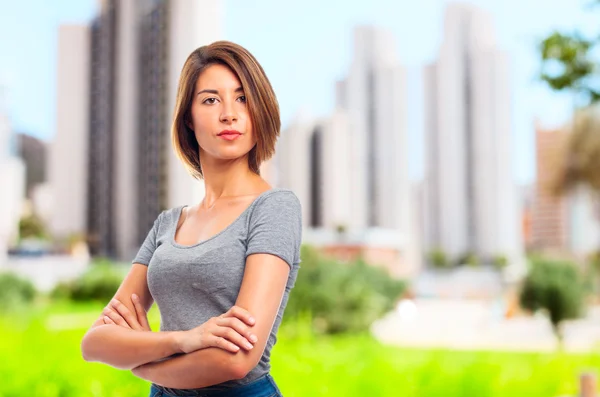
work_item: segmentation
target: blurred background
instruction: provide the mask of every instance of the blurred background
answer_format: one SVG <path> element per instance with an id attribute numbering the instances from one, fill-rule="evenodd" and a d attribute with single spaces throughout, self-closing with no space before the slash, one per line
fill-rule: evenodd
<path id="1" fill-rule="evenodd" d="M 272 357 L 273 373 L 285 396 L 596 396 L 600 361 L 600 107 L 600 1 L 504 0 L 398 2 L 389 0 L 283 2 L 272 0 L 56 0 L 0 1 L 0 356 L 0 396 L 145 396 L 150 385 L 127 372 L 83 361 L 79 352 L 80 339 L 114 293 L 157 215 L 165 209 L 202 200 L 204 186 L 190 177 L 172 152 L 169 133 L 178 76 L 188 53 L 219 38 L 234 41 L 249 49 L 263 66 L 279 98 L 283 125 L 275 156 L 260 171 L 272 185 L 293 189 L 302 202 L 305 226 L 301 268 Z M 160 317 L 154 308 L 149 315 L 157 331 Z"/>

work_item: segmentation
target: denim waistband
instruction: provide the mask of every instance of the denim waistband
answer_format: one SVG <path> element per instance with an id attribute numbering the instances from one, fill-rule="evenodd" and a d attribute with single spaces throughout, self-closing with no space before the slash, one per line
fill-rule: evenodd
<path id="1" fill-rule="evenodd" d="M 173 389 L 153 384 L 151 390 L 150 397 L 262 397 L 279 396 L 281 395 L 273 379 L 270 374 L 265 374 L 259 378 L 245 385 L 234 387 L 212 386 L 200 389 Z"/>

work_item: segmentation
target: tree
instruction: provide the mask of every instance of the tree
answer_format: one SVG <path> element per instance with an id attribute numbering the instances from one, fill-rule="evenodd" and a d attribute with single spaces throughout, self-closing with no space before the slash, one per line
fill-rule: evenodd
<path id="1" fill-rule="evenodd" d="M 541 67 L 540 78 L 554 91 L 572 93 L 574 110 L 572 130 L 566 149 L 565 155 L 552 187 L 555 193 L 560 194 L 569 193 L 575 186 L 583 186 L 588 188 L 595 194 L 598 205 L 598 221 L 600 222 L 600 166 L 600 106 L 595 106 L 600 104 L 600 81 L 598 77 L 600 70 L 600 60 L 594 57 L 600 47 L 600 34 L 594 38 L 587 38 L 578 32 L 567 33 L 555 31 L 541 42 L 539 48 L 541 60 Z M 600 0 L 595 0 L 588 5 L 593 7 L 600 6 Z"/>
<path id="2" fill-rule="evenodd" d="M 560 347 L 563 341 L 563 332 L 562 325 L 565 320 L 581 317 L 584 302 L 583 281 L 577 268 L 572 263 L 538 259 L 533 261 L 529 272 L 523 282 L 519 298 L 522 307 L 533 312 L 544 310 L 547 314 L 551 323 Z"/>

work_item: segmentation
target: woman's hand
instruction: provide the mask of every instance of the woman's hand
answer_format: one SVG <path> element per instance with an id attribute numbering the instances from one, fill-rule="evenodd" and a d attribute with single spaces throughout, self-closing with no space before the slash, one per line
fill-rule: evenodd
<path id="1" fill-rule="evenodd" d="M 217 347 L 230 352 L 237 353 L 241 347 L 248 351 L 252 349 L 258 338 L 251 332 L 250 327 L 254 325 L 255 320 L 247 310 L 234 305 L 229 311 L 217 317 L 212 318 L 200 326 L 187 331 L 181 331 L 177 333 L 176 338 L 178 346 L 183 353 L 189 353 L 198 350 L 210 347 Z"/>
<path id="2" fill-rule="evenodd" d="M 125 305 L 116 299 L 111 300 L 111 301 L 103 311 L 105 324 L 113 324 L 140 331 L 151 331 L 147 317 L 147 314 L 137 295 L 133 293 L 131 299 L 135 309 L 135 313 L 131 313 Z"/>

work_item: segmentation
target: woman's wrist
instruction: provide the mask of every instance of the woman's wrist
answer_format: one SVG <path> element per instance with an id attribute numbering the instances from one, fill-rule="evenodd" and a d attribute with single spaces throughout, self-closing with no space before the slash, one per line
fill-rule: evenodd
<path id="1" fill-rule="evenodd" d="M 185 353 L 183 345 L 184 343 L 184 335 L 186 331 L 174 331 L 166 333 L 167 343 L 168 347 L 173 350 L 175 354 L 181 353 Z"/>

